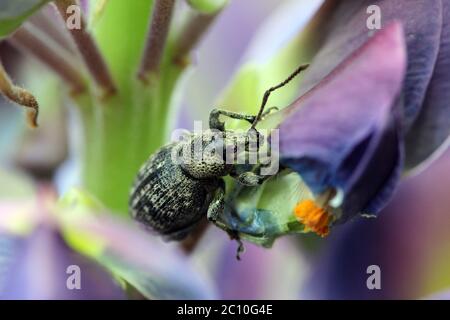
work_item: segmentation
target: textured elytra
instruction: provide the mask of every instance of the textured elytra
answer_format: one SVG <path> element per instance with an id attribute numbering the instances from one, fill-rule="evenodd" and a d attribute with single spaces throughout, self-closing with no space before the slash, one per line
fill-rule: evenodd
<path id="1" fill-rule="evenodd" d="M 147 161 L 141 169 L 132 190 L 130 198 L 130 211 L 134 219 L 142 223 L 170 240 L 179 240 L 185 237 L 203 216 L 207 216 L 209 220 L 217 224 L 217 219 L 223 212 L 225 205 L 225 183 L 222 177 L 230 175 L 242 184 L 255 186 L 265 179 L 253 171 L 252 166 L 244 166 L 249 172 L 241 171 L 244 167 L 235 160 L 240 154 L 245 159 L 249 158 L 250 145 L 253 139 L 260 136 L 251 131 L 243 133 L 224 130 L 224 124 L 217 118 L 222 114 L 232 118 L 253 122 L 254 117 L 223 111 L 211 113 L 210 124 L 211 128 L 199 134 L 195 133 L 183 136 L 181 140 L 161 148 Z M 221 223 L 220 227 L 234 236 L 234 231 Z M 229 162 L 229 155 L 233 155 Z"/>
<path id="2" fill-rule="evenodd" d="M 149 227 L 157 232 L 170 238 L 180 238 L 200 219 L 205 216 L 212 199 L 212 194 L 215 188 L 215 181 L 211 179 L 194 179 L 183 170 L 179 164 L 174 163 L 171 156 L 173 148 L 177 148 L 177 144 L 171 144 L 161 148 L 154 154 L 150 158 L 143 166 L 139 172 L 131 193 L 130 202 L 130 210 L 133 217 L 138 221 Z"/>

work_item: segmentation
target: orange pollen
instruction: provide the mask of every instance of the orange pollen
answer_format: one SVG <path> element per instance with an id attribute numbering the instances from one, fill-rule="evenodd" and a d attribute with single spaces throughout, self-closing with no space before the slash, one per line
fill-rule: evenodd
<path id="1" fill-rule="evenodd" d="M 298 203 L 294 210 L 295 215 L 298 220 L 305 225 L 305 231 L 312 231 L 319 235 L 322 237 L 328 236 L 329 231 L 330 214 L 324 209 L 320 207 L 312 200 L 305 200 Z"/>

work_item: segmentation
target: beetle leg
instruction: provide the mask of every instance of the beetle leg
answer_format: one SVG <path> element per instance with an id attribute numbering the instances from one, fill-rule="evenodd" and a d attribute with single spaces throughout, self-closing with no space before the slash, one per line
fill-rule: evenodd
<path id="1" fill-rule="evenodd" d="M 272 176 L 270 175 L 259 175 L 252 171 L 241 172 L 233 170 L 230 174 L 230 176 L 237 180 L 239 183 L 245 186 L 256 186 L 261 184 L 266 180 Z"/>
<path id="2" fill-rule="evenodd" d="M 260 184 L 260 181 L 262 177 L 252 172 L 245 172 L 236 177 L 237 181 L 242 184 L 246 186 L 256 186 Z"/>
<path id="3" fill-rule="evenodd" d="M 235 230 L 233 230 L 227 226 L 221 221 L 219 220 L 219 216 L 223 213 L 225 206 L 225 182 L 220 178 L 218 187 L 216 190 L 207 212 L 207 217 L 209 221 L 213 222 L 216 226 L 225 231 L 229 234 L 232 239 L 236 239 L 237 235 Z"/>
<path id="4" fill-rule="evenodd" d="M 238 245 L 236 253 L 236 259 L 240 261 L 241 259 L 241 254 L 245 252 L 245 248 L 243 243 L 241 239 L 238 236 L 235 240 L 237 241 Z"/>
<path id="5" fill-rule="evenodd" d="M 214 222 L 214 224 L 217 220 L 220 214 L 224 211 L 225 201 L 225 184 L 224 182 L 221 178 L 219 184 L 218 188 L 215 191 L 215 193 L 211 202 L 208 208 L 207 215 L 208 220 Z"/>
<path id="6" fill-rule="evenodd" d="M 219 181 L 219 185 L 210 204 L 208 209 L 207 216 L 208 220 L 214 223 L 218 227 L 228 233 L 231 239 L 237 241 L 238 245 L 236 253 L 236 259 L 241 260 L 240 256 L 245 250 L 243 243 L 241 240 L 237 231 L 230 228 L 217 218 L 223 213 L 225 205 L 225 184 L 224 180 L 220 179 Z"/>

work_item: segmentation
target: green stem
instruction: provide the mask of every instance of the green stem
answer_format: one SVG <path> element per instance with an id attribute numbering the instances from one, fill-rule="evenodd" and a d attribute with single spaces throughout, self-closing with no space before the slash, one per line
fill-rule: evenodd
<path id="1" fill-rule="evenodd" d="M 92 106 L 83 108 L 82 117 L 84 125 L 85 140 L 83 179 L 86 188 L 110 208 L 122 214 L 127 212 L 129 190 L 139 168 L 149 155 L 159 146 L 163 143 L 163 135 L 157 131 L 159 125 L 152 119 L 152 108 L 157 104 L 158 92 L 147 92 L 143 94 L 133 94 L 125 96 L 120 95 L 112 97 L 106 101 L 98 100 L 94 101 Z"/>
<path id="2" fill-rule="evenodd" d="M 146 0 L 142 2 L 132 2 L 133 6 L 122 1 L 110 2 L 92 34 L 96 37 L 100 49 L 112 71 L 112 75 L 117 79 L 118 89 L 116 94 L 104 100 L 93 95 L 77 98 L 77 102 L 80 106 L 82 122 L 84 126 L 83 178 L 84 187 L 108 207 L 119 214 L 127 215 L 129 192 L 139 169 L 152 153 L 167 142 L 167 133 L 173 121 L 172 102 L 180 78 L 187 66 L 174 63 L 174 59 L 178 52 L 175 45 L 178 39 L 173 32 L 167 39 L 162 60 L 158 63 L 160 72 L 158 77 L 148 83 L 144 83 L 135 75 L 142 66 L 141 61 L 147 38 L 148 20 L 153 2 Z M 116 38 L 115 46 L 108 40 L 113 30 Z M 123 31 L 128 29 L 136 30 L 132 35 Z M 90 83 L 91 92 L 95 92 L 94 88 L 95 82 Z M 117 25 L 117 20 L 121 21 L 121 26 Z M 183 57 L 187 51 L 182 52 Z"/>

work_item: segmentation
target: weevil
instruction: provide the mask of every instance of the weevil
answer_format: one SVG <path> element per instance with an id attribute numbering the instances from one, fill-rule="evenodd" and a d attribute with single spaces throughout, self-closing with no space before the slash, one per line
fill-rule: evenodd
<path id="1" fill-rule="evenodd" d="M 214 109 L 210 114 L 209 121 L 209 129 L 199 134 L 190 134 L 187 139 L 165 145 L 154 153 L 141 168 L 137 176 L 131 191 L 129 203 L 130 211 L 133 218 L 166 238 L 170 240 L 181 240 L 195 227 L 202 217 L 207 216 L 208 220 L 216 224 L 219 216 L 223 212 L 225 203 L 225 185 L 223 177 L 230 176 L 236 179 L 240 183 L 247 186 L 254 186 L 263 182 L 268 176 L 261 176 L 254 170 L 254 166 L 248 167 L 227 162 L 223 159 L 214 159 L 214 157 L 223 157 L 225 153 L 213 154 L 199 159 L 193 158 L 191 153 L 186 157 L 182 151 L 187 149 L 192 151 L 200 145 L 201 153 L 206 147 L 211 148 L 211 144 L 217 149 L 224 149 L 236 143 L 235 135 L 225 129 L 225 123 L 220 120 L 221 116 L 249 122 L 251 126 L 242 137 L 246 144 L 246 152 L 249 139 L 261 137 L 256 128 L 257 123 L 275 108 L 264 110 L 271 93 L 287 84 L 301 72 L 306 69 L 309 65 L 301 65 L 285 80 L 279 84 L 267 90 L 264 95 L 257 115 L 246 115 L 218 109 Z M 227 230 L 226 226 L 218 226 L 228 232 L 232 238 L 237 238 L 232 230 Z M 232 148 L 232 152 L 237 152 L 236 148 Z"/>

